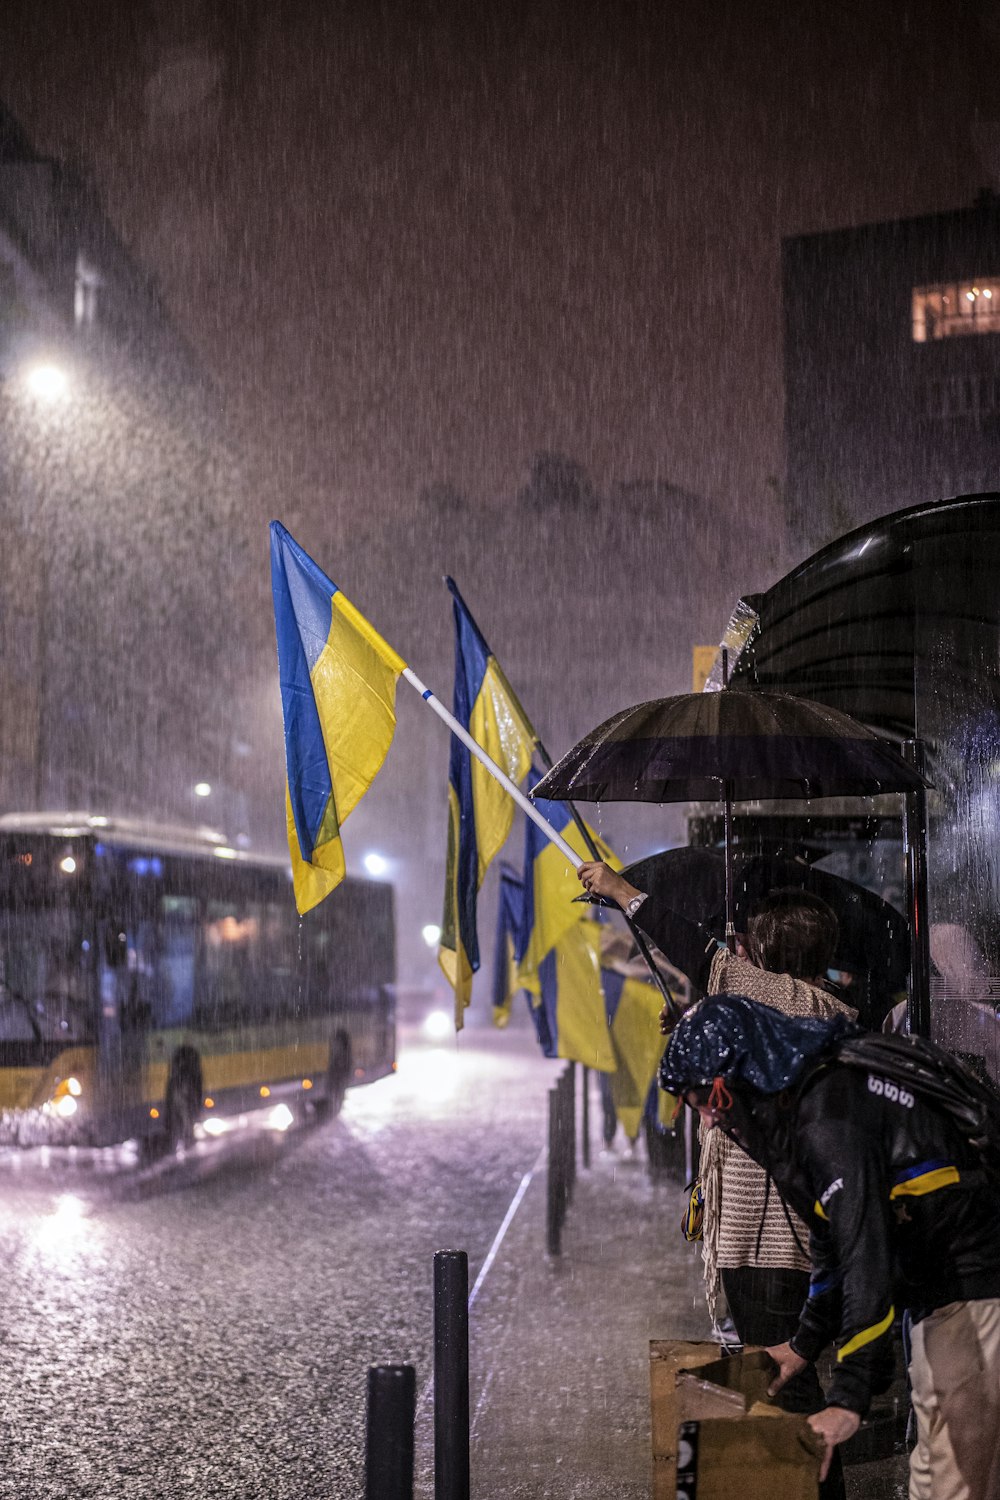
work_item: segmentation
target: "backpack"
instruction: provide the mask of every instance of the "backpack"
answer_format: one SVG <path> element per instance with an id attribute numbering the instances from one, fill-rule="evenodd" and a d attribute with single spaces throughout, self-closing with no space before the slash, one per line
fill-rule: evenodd
<path id="1" fill-rule="evenodd" d="M 964 1063 L 944 1049 L 922 1038 L 893 1035 L 866 1034 L 843 1039 L 833 1050 L 835 1060 L 877 1076 L 870 1081 L 871 1088 L 882 1082 L 887 1090 L 896 1087 L 945 1113 L 977 1152 L 988 1179 L 1000 1190 L 1000 1094 L 991 1084 L 978 1078 Z"/>

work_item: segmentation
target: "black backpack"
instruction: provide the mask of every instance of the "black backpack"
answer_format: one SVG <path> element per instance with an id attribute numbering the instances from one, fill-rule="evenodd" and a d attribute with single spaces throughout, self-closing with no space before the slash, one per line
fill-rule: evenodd
<path id="1" fill-rule="evenodd" d="M 835 1046 L 833 1055 L 836 1060 L 874 1075 L 874 1085 L 882 1082 L 886 1090 L 898 1088 L 943 1111 L 977 1151 L 988 1178 L 1000 1189 L 1000 1093 L 989 1083 L 979 1078 L 955 1056 L 935 1044 L 920 1038 L 895 1035 L 865 1034 L 846 1038 Z"/>

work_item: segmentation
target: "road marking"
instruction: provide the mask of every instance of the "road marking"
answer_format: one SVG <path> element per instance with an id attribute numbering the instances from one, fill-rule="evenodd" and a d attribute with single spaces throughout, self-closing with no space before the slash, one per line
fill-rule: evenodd
<path id="1" fill-rule="evenodd" d="M 547 1147 L 543 1147 L 533 1165 L 523 1177 L 485 1259 L 481 1269 L 469 1296 L 469 1309 L 471 1310 L 508 1229 L 520 1205 L 535 1174 L 541 1166 L 547 1154 Z"/>
<path id="2" fill-rule="evenodd" d="M 479 1417 L 494 1377 L 494 1372 L 491 1368 L 488 1374 L 471 1420 L 470 1429 L 470 1441 L 476 1437 Z"/>
<path id="3" fill-rule="evenodd" d="M 468 1305 L 470 1312 L 492 1266 L 507 1231 L 535 1175 L 543 1164 L 547 1155 L 547 1145 L 540 1152 L 533 1165 L 523 1176 L 487 1254 L 469 1296 Z M 420 1412 L 433 1392 L 434 1380 L 432 1369 L 416 1404 L 416 1413 Z M 485 1395 L 485 1388 L 476 1407 L 476 1418 Z M 490 1384 L 491 1374 L 487 1379 L 486 1386 Z"/>

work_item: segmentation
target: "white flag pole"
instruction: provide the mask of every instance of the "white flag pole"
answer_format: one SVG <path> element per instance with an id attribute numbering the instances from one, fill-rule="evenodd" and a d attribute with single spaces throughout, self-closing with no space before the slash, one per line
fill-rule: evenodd
<path id="1" fill-rule="evenodd" d="M 451 730 L 566 858 L 575 870 L 587 857 L 574 850 L 543 816 L 539 810 L 478 744 L 464 727 L 423 683 L 409 667 L 404 667 L 401 674 L 448 726 Z"/>

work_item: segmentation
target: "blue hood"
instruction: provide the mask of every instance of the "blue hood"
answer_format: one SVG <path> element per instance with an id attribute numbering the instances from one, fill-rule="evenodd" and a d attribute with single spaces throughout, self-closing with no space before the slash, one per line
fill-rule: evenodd
<path id="1" fill-rule="evenodd" d="M 717 1076 L 730 1085 L 744 1085 L 764 1094 L 778 1094 L 795 1082 L 810 1061 L 843 1037 L 856 1034 L 859 1028 L 841 1016 L 831 1020 L 789 1017 L 771 1007 L 737 995 L 722 995 L 704 1000 L 684 1016 L 671 1037 L 659 1069 L 659 1086 L 674 1095 L 710 1085 Z"/>

